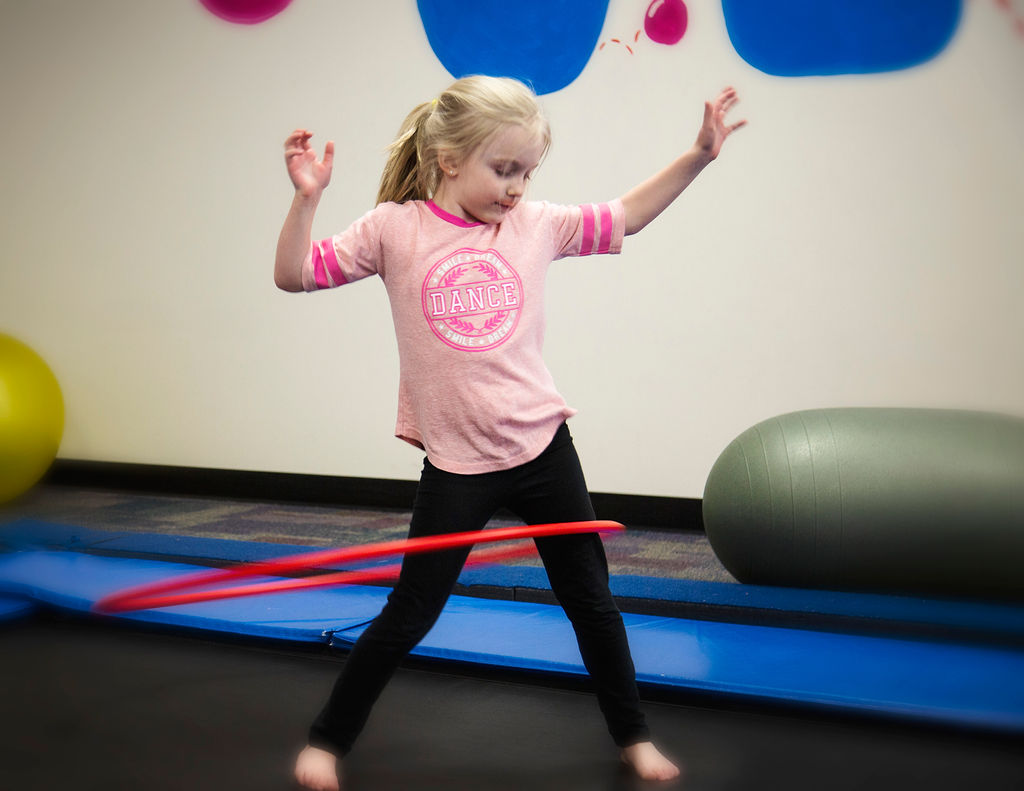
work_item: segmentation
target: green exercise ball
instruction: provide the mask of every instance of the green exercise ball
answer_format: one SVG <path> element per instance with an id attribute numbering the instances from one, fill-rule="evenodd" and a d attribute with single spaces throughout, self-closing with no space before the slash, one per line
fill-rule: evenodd
<path id="1" fill-rule="evenodd" d="M 51 466 L 60 444 L 64 425 L 64 405 L 59 385 L 53 373 L 43 360 L 29 347 L 8 335 L 0 334 L 0 503 L 8 502 L 31 488 Z"/>
<path id="2" fill-rule="evenodd" d="M 703 500 L 703 516 L 708 539 L 723 565 L 742 583 L 866 591 L 1009 597 L 1024 597 L 1024 419 L 987 413 L 953 410 L 848 408 L 802 411 L 768 419 L 743 432 L 721 454 L 709 474 Z"/>

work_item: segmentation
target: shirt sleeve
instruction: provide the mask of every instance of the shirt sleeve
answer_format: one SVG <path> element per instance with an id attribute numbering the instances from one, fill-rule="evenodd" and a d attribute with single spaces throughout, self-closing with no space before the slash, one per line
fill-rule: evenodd
<path id="1" fill-rule="evenodd" d="M 371 210 L 341 233 L 325 239 L 313 241 L 302 266 L 302 281 L 304 290 L 313 291 L 337 287 L 379 273 L 382 257 L 382 252 L 379 211 Z"/>
<path id="2" fill-rule="evenodd" d="M 553 207 L 553 231 L 558 250 L 556 258 L 602 254 L 616 254 L 621 252 L 625 228 L 625 213 L 621 200 L 617 199 L 608 203 L 588 204 L 572 207 Z"/>

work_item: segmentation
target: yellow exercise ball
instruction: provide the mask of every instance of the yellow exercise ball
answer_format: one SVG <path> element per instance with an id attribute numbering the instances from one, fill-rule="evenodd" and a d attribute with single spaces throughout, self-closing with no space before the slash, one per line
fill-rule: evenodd
<path id="1" fill-rule="evenodd" d="M 64 428 L 64 404 L 59 384 L 49 367 L 30 347 L 10 336 L 0 333 L 0 503 L 8 502 L 31 488 L 50 467 L 57 454 Z"/>

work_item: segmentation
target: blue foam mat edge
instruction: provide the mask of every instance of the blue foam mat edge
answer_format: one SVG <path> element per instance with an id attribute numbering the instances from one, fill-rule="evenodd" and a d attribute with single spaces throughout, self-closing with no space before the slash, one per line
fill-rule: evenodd
<path id="1" fill-rule="evenodd" d="M 628 614 L 624 617 L 640 682 L 780 701 L 785 701 L 1024 733 L 1024 652 L 1000 648 L 861 636 Z M 479 664 L 575 675 L 584 673 L 570 625 L 559 608 L 548 605 L 454 596 L 437 624 L 415 651 L 417 655 Z M 313 641 L 340 647 L 350 646 L 383 604 L 386 593 L 381 588 L 354 587 L 253 597 L 128 614 L 124 618 L 183 629 L 225 632 L 274 639 Z M 186 564 L 48 550 L 28 550 L 0 555 L 0 596 L 28 599 L 54 607 L 87 613 L 97 599 L 122 588 L 197 570 Z"/>
<path id="2" fill-rule="evenodd" d="M 5 623 L 17 620 L 28 616 L 35 612 L 38 608 L 36 603 L 30 599 L 18 596 L 6 596 L 0 595 L 0 623 Z"/>
<path id="3" fill-rule="evenodd" d="M 1024 605 L 1013 603 L 944 599 L 915 596 L 800 589 L 661 578 L 633 575 L 613 575 L 610 584 L 614 596 L 711 606 L 850 617 L 983 631 L 999 636 L 1024 638 Z M 32 519 L 19 519 L 0 525 L 0 543 L 12 548 L 41 547 L 239 563 L 270 559 L 312 551 L 312 547 L 211 538 L 101 530 Z M 462 585 L 549 590 L 545 570 L 537 567 L 498 565 L 465 569 L 459 580 Z"/>

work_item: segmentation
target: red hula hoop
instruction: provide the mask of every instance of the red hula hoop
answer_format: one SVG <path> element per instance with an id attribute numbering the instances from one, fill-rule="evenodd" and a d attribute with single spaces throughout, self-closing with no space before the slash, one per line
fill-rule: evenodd
<path id="1" fill-rule="evenodd" d="M 438 551 L 487 543 L 581 533 L 608 533 L 625 530 L 619 522 L 595 520 L 496 529 L 381 542 L 366 545 L 304 553 L 276 560 L 241 564 L 230 568 L 190 575 L 131 588 L 105 596 L 92 607 L 94 611 L 107 614 L 144 609 L 149 609 L 221 599 L 336 585 L 356 584 L 390 579 L 398 575 L 399 564 L 376 568 L 341 572 L 295 579 L 287 579 L 199 591 L 192 590 L 248 577 L 278 576 L 285 572 L 304 570 L 336 563 L 364 561 L 382 557 Z M 467 565 L 519 557 L 532 552 L 532 545 L 520 548 L 494 549 L 478 553 Z"/>

